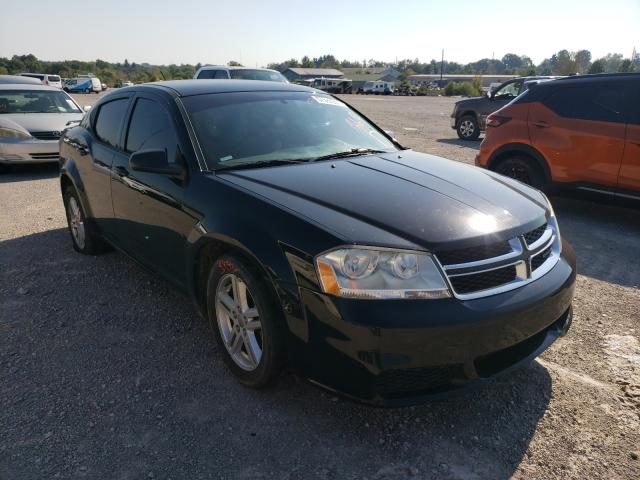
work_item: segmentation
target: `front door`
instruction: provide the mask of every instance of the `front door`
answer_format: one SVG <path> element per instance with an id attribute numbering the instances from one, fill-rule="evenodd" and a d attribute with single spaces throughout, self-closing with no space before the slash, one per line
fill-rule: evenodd
<path id="1" fill-rule="evenodd" d="M 183 210 L 183 197 L 188 178 L 180 179 L 164 174 L 134 171 L 129 167 L 129 156 L 136 151 L 152 149 L 164 149 L 170 162 L 184 164 L 175 124 L 169 112 L 170 105 L 163 99 L 147 93 L 136 95 L 124 138 L 124 153 L 114 158 L 112 172 L 112 197 L 114 213 L 117 223 L 118 243 L 138 260 L 162 274 L 179 286 L 184 286 L 186 281 L 185 262 L 186 237 L 196 223 L 193 217 Z"/>
<path id="2" fill-rule="evenodd" d="M 601 81 L 582 86 L 576 85 L 561 86 L 541 102 L 531 103 L 528 120 L 531 143 L 546 157 L 554 182 L 592 184 L 613 188 L 617 186 L 618 176 L 625 143 L 625 120 L 623 112 L 623 92 L 620 82 L 607 82 Z"/>

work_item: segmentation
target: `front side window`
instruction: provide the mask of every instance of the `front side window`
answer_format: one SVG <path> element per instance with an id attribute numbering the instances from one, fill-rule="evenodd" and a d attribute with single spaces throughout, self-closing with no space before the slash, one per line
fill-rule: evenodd
<path id="1" fill-rule="evenodd" d="M 244 164 L 282 160 L 297 160 L 306 161 L 325 156 L 357 149 L 368 149 L 389 152 L 399 149 L 374 126 L 342 102 L 330 96 L 311 92 L 238 92 L 236 93 L 200 95 L 183 99 L 209 167 L 212 170 Z"/>
<path id="2" fill-rule="evenodd" d="M 130 122 L 125 145 L 125 151 L 132 153 L 140 150 L 161 149 L 167 151 L 167 157 L 170 162 L 175 161 L 177 139 L 173 125 L 168 113 L 161 105 L 154 101 L 144 98 L 140 98 L 136 102 Z"/>
<path id="3" fill-rule="evenodd" d="M 128 104 L 128 99 L 124 98 L 111 101 L 100 106 L 95 123 L 95 132 L 97 137 L 103 142 L 115 147 L 118 143 L 118 137 L 120 129 Z"/>
<path id="4" fill-rule="evenodd" d="M 614 84 L 601 83 L 596 85 L 570 86 L 559 89 L 546 99 L 543 103 L 556 114 L 568 118 L 608 122 L 624 122 L 623 110 L 624 106 L 623 95 L 620 87 Z"/>
<path id="5" fill-rule="evenodd" d="M 60 91 L 36 90 L 31 91 L 27 90 L 4 90 L 0 92 L 0 114 L 52 113 L 81 113 L 81 111 L 68 95 Z"/>
<path id="6" fill-rule="evenodd" d="M 519 93 L 519 82 L 513 82 L 504 86 L 495 92 L 494 97 L 496 99 L 511 99 L 517 97 Z"/>

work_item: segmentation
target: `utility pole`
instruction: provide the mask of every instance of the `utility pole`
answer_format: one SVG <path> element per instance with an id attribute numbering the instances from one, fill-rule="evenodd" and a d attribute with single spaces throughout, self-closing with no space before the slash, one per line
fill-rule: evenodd
<path id="1" fill-rule="evenodd" d="M 441 63 L 440 70 L 440 81 L 442 82 L 443 77 L 443 73 L 444 55 L 444 49 L 442 49 Z"/>

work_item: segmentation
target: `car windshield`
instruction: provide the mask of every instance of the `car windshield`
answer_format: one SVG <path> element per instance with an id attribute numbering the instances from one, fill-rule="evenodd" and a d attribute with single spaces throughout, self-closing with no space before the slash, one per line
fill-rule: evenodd
<path id="1" fill-rule="evenodd" d="M 286 83 L 286 79 L 279 73 L 266 70 L 250 69 L 233 69 L 229 71 L 229 76 L 233 79 L 256 80 L 281 82 Z"/>
<path id="2" fill-rule="evenodd" d="M 330 96 L 311 92 L 239 92 L 235 93 L 199 95 L 183 98 L 208 165 L 211 170 L 278 161 L 311 161 L 319 158 L 347 152 L 359 153 L 371 150 L 389 152 L 400 149 L 375 127 L 345 104 Z"/>
<path id="3" fill-rule="evenodd" d="M 33 113 L 80 113 L 81 111 L 76 105 L 65 93 L 58 91 L 52 91 L 6 90 L 0 92 L 0 114 Z"/>

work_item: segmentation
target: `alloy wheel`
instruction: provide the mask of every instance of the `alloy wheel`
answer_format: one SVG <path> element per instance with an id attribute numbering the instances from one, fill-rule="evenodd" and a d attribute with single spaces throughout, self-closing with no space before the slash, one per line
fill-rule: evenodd
<path id="1" fill-rule="evenodd" d="M 85 245 L 85 228 L 84 223 L 79 205 L 75 197 L 72 195 L 69 199 L 67 208 L 68 212 L 70 230 L 74 240 L 79 248 L 83 249 Z"/>
<path id="2" fill-rule="evenodd" d="M 221 278 L 218 284 L 215 301 L 217 323 L 224 344 L 230 356 L 237 365 L 245 371 L 254 371 L 258 366 L 262 357 L 262 326 L 258 309 L 246 284 L 240 277 L 233 273 L 228 273 Z"/>
<path id="3" fill-rule="evenodd" d="M 460 124 L 459 129 L 462 136 L 466 138 L 472 136 L 475 130 L 475 126 L 471 120 L 463 120 Z"/>

